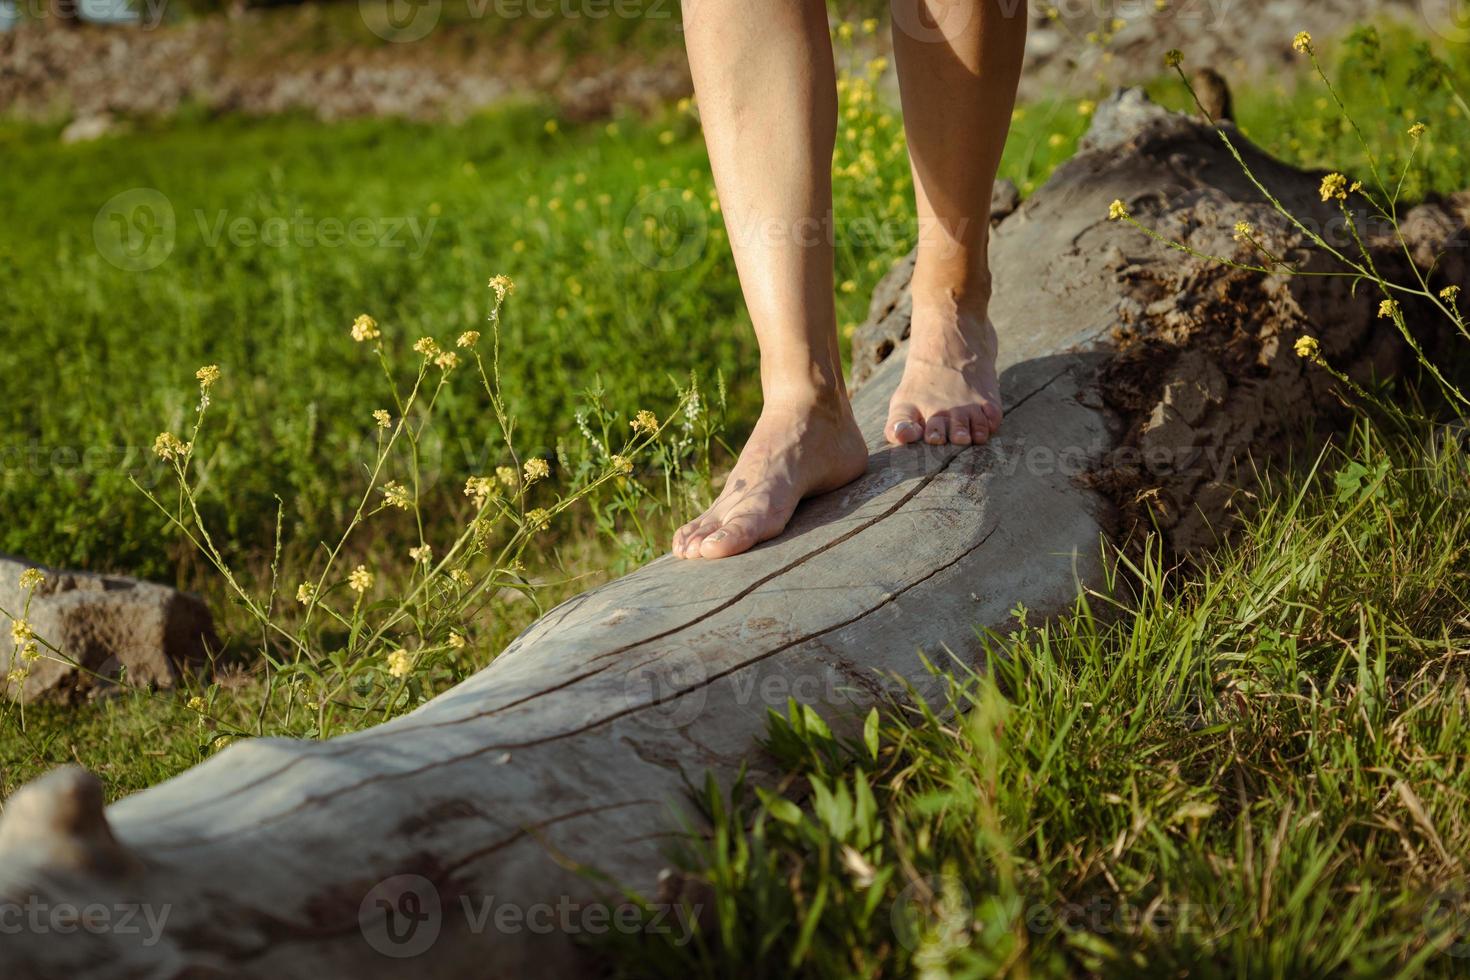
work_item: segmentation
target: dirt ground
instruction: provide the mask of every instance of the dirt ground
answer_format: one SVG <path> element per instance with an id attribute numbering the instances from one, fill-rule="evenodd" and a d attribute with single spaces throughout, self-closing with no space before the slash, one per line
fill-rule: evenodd
<path id="1" fill-rule="evenodd" d="M 596 118 L 618 107 L 645 108 L 690 92 L 680 27 L 666 5 L 673 0 L 649 1 L 647 9 L 663 15 L 638 25 L 637 46 L 609 43 L 597 19 L 570 20 L 542 32 L 490 30 L 481 20 L 440 20 L 422 35 L 415 24 L 384 27 L 362 13 L 368 31 L 343 32 L 344 8 L 315 5 L 256 9 L 170 24 L 59 27 L 43 20 L 0 34 L 0 112 L 41 120 L 167 115 L 186 105 L 255 114 L 306 110 L 324 119 L 387 115 L 418 119 L 455 118 L 517 95 L 550 96 L 570 118 Z M 1159 73 L 1166 50 L 1185 50 L 1192 65 L 1210 65 L 1234 80 L 1258 76 L 1289 63 L 1291 38 L 1303 28 L 1326 41 L 1366 19 L 1397 18 L 1461 42 L 1444 7 L 1453 0 L 1040 0 L 1033 2 L 1022 98 L 1085 93 L 1144 80 Z M 881 35 L 864 43 L 874 55 L 887 52 L 888 40 Z"/>

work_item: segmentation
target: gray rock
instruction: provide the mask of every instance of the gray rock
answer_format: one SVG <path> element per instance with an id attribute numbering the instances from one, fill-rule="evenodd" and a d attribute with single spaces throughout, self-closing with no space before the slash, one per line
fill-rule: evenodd
<path id="1" fill-rule="evenodd" d="M 68 700 L 90 694 L 123 680 L 129 683 L 159 687 L 173 686 L 184 666 L 204 660 L 207 650 L 219 647 L 209 610 L 200 598 L 163 585 L 126 577 L 50 569 L 18 558 L 0 556 L 0 623 L 7 631 L 0 635 L 0 676 L 22 667 L 29 675 L 19 684 L 1 681 L 9 698 L 28 702 L 44 698 Z M 25 664 L 10 635 L 14 617 L 24 617 L 39 641 L 40 659 Z M 45 576 L 34 591 L 21 585 L 22 574 L 33 567 Z"/>
<path id="2" fill-rule="evenodd" d="M 109 114 L 97 114 L 78 117 L 65 127 L 60 136 L 60 141 L 64 144 L 73 144 L 94 141 L 114 133 L 119 127 Z"/>

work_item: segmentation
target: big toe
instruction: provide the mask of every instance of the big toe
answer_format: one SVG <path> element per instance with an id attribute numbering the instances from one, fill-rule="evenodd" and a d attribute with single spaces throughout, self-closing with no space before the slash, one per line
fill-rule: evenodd
<path id="1" fill-rule="evenodd" d="M 888 420 L 885 429 L 885 436 L 890 443 L 901 445 L 917 442 L 924 436 L 924 430 L 921 414 L 916 406 L 906 403 L 898 403 L 891 406 Z"/>
<path id="2" fill-rule="evenodd" d="M 751 515 L 737 515 L 730 518 L 702 540 L 699 553 L 703 558 L 714 559 L 729 557 L 746 551 L 762 540 L 775 534 L 761 534 L 763 522 Z"/>

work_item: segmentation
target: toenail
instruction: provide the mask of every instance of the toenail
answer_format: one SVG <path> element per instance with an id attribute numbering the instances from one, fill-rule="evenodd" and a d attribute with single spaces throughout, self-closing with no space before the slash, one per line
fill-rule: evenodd
<path id="1" fill-rule="evenodd" d="M 719 530 L 710 536 L 707 540 L 714 541 L 721 541 L 727 536 L 727 532 L 724 530 Z"/>
<path id="2" fill-rule="evenodd" d="M 896 426 L 896 431 L 901 433 L 920 430 L 918 424 L 911 421 L 901 421 Z"/>

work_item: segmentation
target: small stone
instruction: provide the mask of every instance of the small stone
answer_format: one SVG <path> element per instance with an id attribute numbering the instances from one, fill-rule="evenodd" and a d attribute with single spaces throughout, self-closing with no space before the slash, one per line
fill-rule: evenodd
<path id="1" fill-rule="evenodd" d="M 31 596 L 26 618 L 41 646 L 41 658 L 29 663 L 20 660 L 12 644 L 0 642 L 0 675 L 22 667 L 29 672 L 22 686 L 7 685 L 7 696 L 28 702 L 40 699 L 70 700 L 97 692 L 124 676 L 129 684 L 165 688 L 173 685 L 186 665 L 204 661 L 207 651 L 219 647 L 210 611 L 200 598 L 163 585 L 126 577 L 50 569 L 21 559 L 0 555 L 0 608 L 19 615 Z M 23 574 L 34 567 L 45 575 L 33 593 L 20 582 Z M 9 629 L 11 618 L 0 613 L 0 626 Z M 48 643 L 61 652 L 59 656 L 46 647 Z"/>

